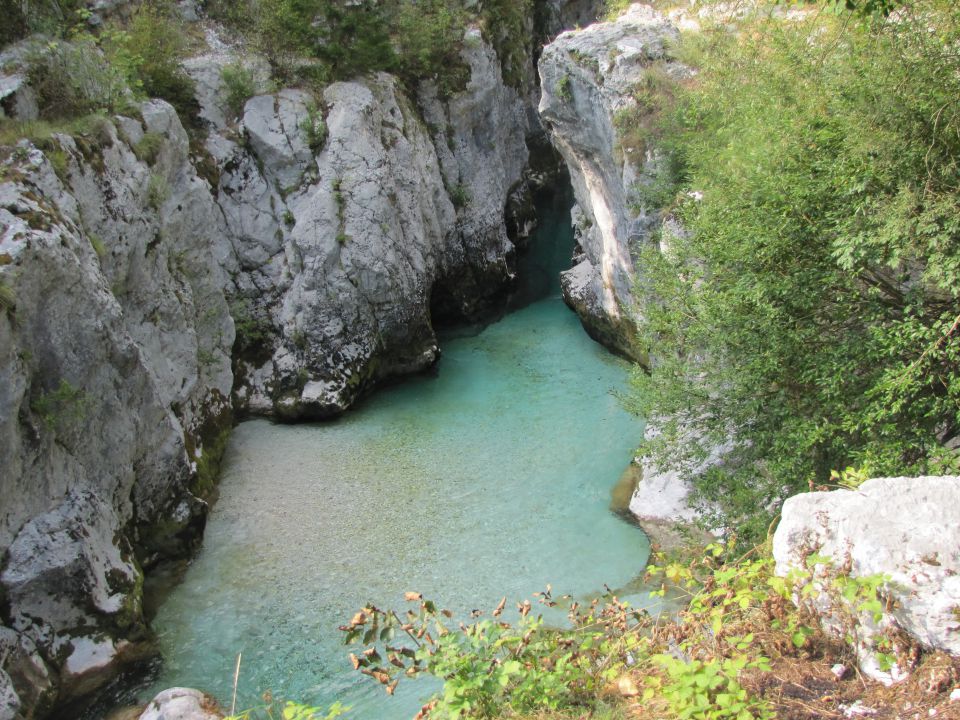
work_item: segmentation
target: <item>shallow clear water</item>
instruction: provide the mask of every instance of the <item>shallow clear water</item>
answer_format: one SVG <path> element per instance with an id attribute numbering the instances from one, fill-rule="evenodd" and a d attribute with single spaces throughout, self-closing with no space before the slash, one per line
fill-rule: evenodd
<path id="1" fill-rule="evenodd" d="M 624 387 L 627 367 L 590 340 L 556 294 L 523 307 L 472 336 L 447 338 L 438 375 L 418 377 L 382 391 L 334 423 L 296 426 L 278 425 L 262 420 L 243 423 L 235 431 L 228 450 L 219 499 L 209 519 L 203 549 L 154 619 L 165 661 L 161 675 L 146 692 L 175 685 L 202 687 L 229 703 L 235 657 L 243 651 L 238 707 L 255 706 L 262 691 L 323 706 L 337 699 L 354 708 L 348 717 L 381 720 L 411 717 L 432 687 L 422 681 L 402 683 L 395 698 L 388 698 L 376 684 L 351 672 L 338 629 L 365 602 L 401 608 L 405 591 L 415 590 L 462 615 L 474 608 L 491 609 L 503 595 L 518 601 L 552 583 L 555 592 L 590 597 L 603 592 L 604 583 L 623 594 L 643 569 L 649 545 L 641 532 L 609 511 L 610 494 L 643 430 L 640 421 L 626 413 L 612 393 Z"/>

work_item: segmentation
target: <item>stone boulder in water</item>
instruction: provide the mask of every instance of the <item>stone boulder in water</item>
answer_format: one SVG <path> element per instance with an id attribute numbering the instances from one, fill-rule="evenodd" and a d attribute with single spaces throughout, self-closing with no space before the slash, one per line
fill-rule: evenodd
<path id="1" fill-rule="evenodd" d="M 871 677 L 888 683 L 900 677 L 903 667 L 882 671 L 875 652 L 880 633 L 902 629 L 923 646 L 960 655 L 960 617 L 960 476 L 870 479 L 857 489 L 801 494 L 786 500 L 772 546 L 778 574 L 784 575 L 794 568 L 802 568 L 811 552 L 834 559 L 834 568 L 848 569 L 853 578 L 883 573 L 891 578 L 885 589 L 892 601 L 878 624 L 867 618 L 858 649 L 862 669 Z M 837 610 L 822 594 L 817 604 L 823 609 L 825 624 L 830 625 Z"/>
<path id="2" fill-rule="evenodd" d="M 221 720 L 224 716 L 219 710 L 216 701 L 206 694 L 194 689 L 177 687 L 165 690 L 158 694 L 148 705 L 143 713 L 139 716 L 139 720 Z"/>

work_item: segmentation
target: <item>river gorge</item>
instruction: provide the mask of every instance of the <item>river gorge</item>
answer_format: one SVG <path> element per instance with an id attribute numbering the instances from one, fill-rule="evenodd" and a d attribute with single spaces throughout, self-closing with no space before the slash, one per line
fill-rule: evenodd
<path id="1" fill-rule="evenodd" d="M 512 604 L 549 585 L 582 601 L 603 593 L 605 583 L 621 597 L 639 592 L 634 582 L 645 566 L 648 544 L 641 530 L 610 510 L 611 492 L 642 432 L 642 423 L 622 409 L 616 394 L 623 391 L 629 366 L 589 339 L 560 296 L 558 275 L 568 264 L 573 239 L 561 216 L 545 223 L 519 270 L 524 305 L 490 325 L 441 334 L 442 358 L 436 371 L 384 389 L 335 422 L 290 426 L 252 419 L 236 428 L 227 450 L 219 498 L 210 515 L 201 552 L 153 620 L 164 658 L 158 676 L 139 697 L 144 703 L 159 689 L 181 685 L 204 687 L 229 707 L 235 659 L 242 652 L 238 708 L 255 706 L 263 692 L 322 706 L 338 700 L 354 708 L 351 717 L 410 718 L 434 686 L 424 681 L 403 684 L 393 699 L 352 671 L 337 627 L 366 603 L 400 607 L 405 591 L 416 590 L 464 618 L 475 607 L 489 611 L 505 595 Z"/>

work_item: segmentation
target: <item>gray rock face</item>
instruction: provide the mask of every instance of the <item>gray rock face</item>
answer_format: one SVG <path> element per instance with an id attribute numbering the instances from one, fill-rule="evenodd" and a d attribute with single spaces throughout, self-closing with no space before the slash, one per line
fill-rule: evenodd
<path id="1" fill-rule="evenodd" d="M 160 693 L 150 702 L 144 712 L 139 716 L 139 720 L 220 720 L 224 717 L 211 697 L 197 690 L 188 688 L 171 688 Z"/>
<path id="2" fill-rule="evenodd" d="M 44 154 L 25 142 L 6 160 L 0 190 L 0 280 L 5 296 L 0 328 L 0 546 L 8 549 L 0 580 L 9 608 L 3 619 L 16 634 L 19 646 L 31 645 L 42 660 L 10 674 L 26 714 L 42 715 L 49 694 L 64 701 L 93 689 L 142 650 L 136 640 L 145 630 L 140 610 L 141 566 L 194 547 L 206 508 L 191 492 L 207 441 L 230 425 L 232 324 L 223 290 L 225 279 L 212 254 L 223 228 L 211 196 L 189 162 L 187 138 L 171 106 L 153 101 L 141 106 L 141 119 L 117 118 L 76 137 L 56 136 Z"/>
<path id="3" fill-rule="evenodd" d="M 832 558 L 836 567 L 846 567 L 854 578 L 883 573 L 891 578 L 886 590 L 895 601 L 878 625 L 866 617 L 859 650 L 862 670 L 885 683 L 901 678 L 904 667 L 881 671 L 875 652 L 881 633 L 890 628 L 901 628 L 924 646 L 960 655 L 960 637 L 956 609 L 960 604 L 960 477 L 884 478 L 869 480 L 856 490 L 808 493 L 791 497 L 783 504 L 782 517 L 772 544 L 778 574 L 784 575 L 793 567 L 804 567 L 805 559 L 813 552 Z M 826 625 L 837 610 L 821 595 Z"/>
<path id="4" fill-rule="evenodd" d="M 463 52 L 472 72 L 467 90 L 441 102 L 428 84 L 421 89 L 417 106 L 404 96 L 393 77 L 381 73 L 362 82 L 334 83 L 318 99 L 295 90 L 252 98 L 246 105 L 241 128 L 250 150 L 226 130 L 212 135 L 206 147 L 222 169 L 217 196 L 233 251 L 224 262 L 233 283 L 234 313 L 239 329 L 237 400 L 246 411 L 291 419 L 324 418 L 340 413 L 381 379 L 430 367 L 439 355 L 432 324 L 435 314 L 472 318 L 512 279 L 512 247 L 504 223 L 504 206 L 525 172 L 527 119 L 521 97 L 503 85 L 496 57 L 475 31 Z"/>
<path id="5" fill-rule="evenodd" d="M 688 71 L 669 55 L 669 44 L 678 38 L 678 33 L 668 20 L 648 6 L 635 4 L 615 22 L 593 24 L 585 29 L 565 32 L 544 48 L 539 64 L 542 92 L 539 109 L 543 124 L 568 166 L 579 208 L 574 218 L 582 254 L 577 265 L 563 276 L 564 295 L 593 337 L 616 351 L 639 360 L 645 360 L 635 344 L 635 314 L 641 311 L 632 304 L 631 293 L 635 251 L 659 224 L 658 208 L 644 207 L 641 188 L 655 177 L 660 157 L 654 149 L 634 147 L 626 142 L 615 121 L 618 113 L 636 106 L 631 91 L 653 72 L 679 77 Z"/>

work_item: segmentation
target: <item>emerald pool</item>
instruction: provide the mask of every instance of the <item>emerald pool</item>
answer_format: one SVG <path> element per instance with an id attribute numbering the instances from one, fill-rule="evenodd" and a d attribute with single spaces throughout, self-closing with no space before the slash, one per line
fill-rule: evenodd
<path id="1" fill-rule="evenodd" d="M 401 608 L 405 591 L 415 590 L 464 617 L 474 608 L 492 609 L 501 597 L 522 601 L 551 582 L 555 592 L 586 598 L 603 593 L 605 584 L 624 596 L 643 570 L 649 549 L 644 533 L 609 510 L 611 493 L 642 433 L 642 423 L 623 409 L 615 394 L 624 389 L 628 367 L 589 339 L 551 281 L 537 299 L 483 328 L 442 339 L 443 356 L 436 373 L 412 378 L 380 391 L 334 422 L 294 426 L 255 420 L 239 424 L 230 442 L 217 502 L 209 518 L 203 548 L 153 619 L 163 653 L 162 669 L 140 696 L 174 685 L 200 687 L 229 705 L 236 656 L 242 652 L 238 709 L 257 705 L 263 692 L 322 706 L 338 699 L 353 708 L 347 717 L 374 720 L 410 718 L 433 687 L 423 681 L 401 683 L 396 697 L 387 697 L 377 684 L 352 672 L 338 627 L 367 602 Z"/>

